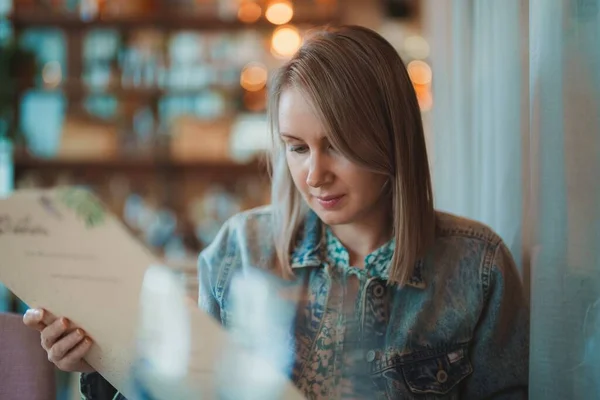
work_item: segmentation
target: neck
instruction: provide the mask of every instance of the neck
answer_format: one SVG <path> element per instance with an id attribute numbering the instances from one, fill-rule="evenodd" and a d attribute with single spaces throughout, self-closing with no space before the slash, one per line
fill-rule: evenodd
<path id="1" fill-rule="evenodd" d="M 364 267 L 364 260 L 366 256 L 385 244 L 391 239 L 391 216 L 386 212 L 377 212 L 378 215 L 370 215 L 359 222 L 354 222 L 350 224 L 331 226 L 332 231 L 348 251 L 350 259 L 350 264 L 356 267 Z"/>

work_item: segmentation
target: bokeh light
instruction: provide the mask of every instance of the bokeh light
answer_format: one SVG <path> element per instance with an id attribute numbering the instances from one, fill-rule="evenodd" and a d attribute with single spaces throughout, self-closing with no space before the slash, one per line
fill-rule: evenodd
<path id="1" fill-rule="evenodd" d="M 241 3 L 238 12 L 238 19 L 245 23 L 253 23 L 257 21 L 261 17 L 262 11 L 260 5 L 255 2 L 250 0 L 251 1 L 245 1 Z"/>
<path id="2" fill-rule="evenodd" d="M 422 37 L 417 35 L 406 37 L 404 44 L 404 50 L 409 57 L 413 59 L 425 59 L 429 57 L 430 51 L 430 47 L 427 41 Z"/>
<path id="3" fill-rule="evenodd" d="M 287 58 L 293 56 L 302 44 L 302 38 L 297 28 L 291 25 L 281 27 L 277 28 L 273 34 L 271 51 L 273 55 L 279 58 Z"/>
<path id="4" fill-rule="evenodd" d="M 60 63 L 57 61 L 50 61 L 44 65 L 42 72 L 42 78 L 45 87 L 50 88 L 55 88 L 59 86 L 62 80 L 62 69 Z"/>
<path id="5" fill-rule="evenodd" d="M 431 68 L 428 64 L 423 61 L 418 60 L 414 60 L 409 63 L 407 67 L 410 78 L 413 83 L 417 85 L 427 85 L 431 83 L 432 77 L 432 72 Z"/>
<path id="6" fill-rule="evenodd" d="M 252 92 L 258 91 L 262 89 L 266 86 L 268 75 L 267 67 L 262 64 L 258 63 L 250 63 L 243 68 L 240 79 L 240 85 L 246 90 Z"/>
<path id="7" fill-rule="evenodd" d="M 282 25 L 288 23 L 293 17 L 294 11 L 291 2 L 284 0 L 279 0 L 270 4 L 265 12 L 265 16 L 267 20 L 273 24 L 278 25 Z"/>

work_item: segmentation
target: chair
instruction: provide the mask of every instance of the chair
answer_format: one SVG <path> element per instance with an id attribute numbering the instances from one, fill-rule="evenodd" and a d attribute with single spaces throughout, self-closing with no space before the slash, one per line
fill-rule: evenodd
<path id="1" fill-rule="evenodd" d="M 10 313 L 0 313 L 0 400 L 56 400 L 55 366 L 48 361 L 46 353 L 40 345 L 40 334 L 28 328 L 23 324 L 21 315 Z"/>

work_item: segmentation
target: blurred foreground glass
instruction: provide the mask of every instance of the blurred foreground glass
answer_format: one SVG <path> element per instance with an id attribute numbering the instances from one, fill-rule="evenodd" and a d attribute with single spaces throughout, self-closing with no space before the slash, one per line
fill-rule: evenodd
<path id="1" fill-rule="evenodd" d="M 300 399 L 301 397 L 288 379 L 293 359 L 293 339 L 292 330 L 296 307 L 295 296 L 296 285 L 278 279 L 258 270 L 247 270 L 232 279 L 227 313 L 222 316 L 228 328 L 227 332 L 211 317 L 199 312 L 191 300 L 196 297 L 197 280 L 192 276 L 183 276 L 165 267 L 151 267 L 146 274 L 142 290 L 137 353 L 137 359 L 132 370 L 132 390 L 138 398 L 146 400 L 219 398 L 224 399 Z"/>
<path id="2" fill-rule="evenodd" d="M 600 399 L 600 246 L 600 185 L 598 179 L 600 168 L 600 45 L 600 2 L 596 0 L 566 0 L 556 1 L 530 0 L 530 55 L 531 141 L 530 154 L 533 172 L 531 177 L 533 230 L 531 270 L 532 285 L 531 364 L 530 397 L 536 399 Z"/>

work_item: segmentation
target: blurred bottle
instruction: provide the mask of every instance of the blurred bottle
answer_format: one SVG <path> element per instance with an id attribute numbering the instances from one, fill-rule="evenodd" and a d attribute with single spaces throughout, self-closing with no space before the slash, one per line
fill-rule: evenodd
<path id="1" fill-rule="evenodd" d="M 0 119 L 0 197 L 7 197 L 13 190 L 13 170 L 12 143 L 6 136 L 7 127 L 5 121 Z M 0 286 L 0 312 L 4 312 L 9 311 L 11 298 L 10 293 L 1 283 Z"/>
<path id="2" fill-rule="evenodd" d="M 100 2 L 97 0 L 81 0 L 79 3 L 79 14 L 81 19 L 85 21 L 90 21 L 96 18 L 100 11 Z"/>
<path id="3" fill-rule="evenodd" d="M 13 7 L 12 2 L 11 0 L 0 0 L 0 18 L 3 18 L 7 16 L 11 13 Z"/>
<path id="4" fill-rule="evenodd" d="M 11 193 L 12 193 L 14 187 L 13 182 L 13 147 L 12 142 L 4 135 L 6 133 L 2 131 L 7 129 L 5 126 L 5 121 L 0 120 L 0 197 L 5 197 Z"/>
<path id="5" fill-rule="evenodd" d="M 239 0 L 218 0 L 218 12 L 219 18 L 225 21 L 232 21 L 236 19 L 238 14 L 239 4 Z"/>

